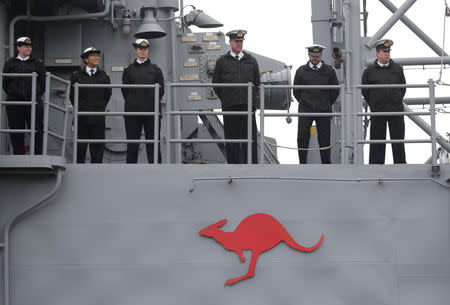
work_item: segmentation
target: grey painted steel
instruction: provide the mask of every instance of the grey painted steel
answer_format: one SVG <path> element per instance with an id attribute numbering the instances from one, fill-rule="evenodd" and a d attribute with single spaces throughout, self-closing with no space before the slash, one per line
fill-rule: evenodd
<path id="1" fill-rule="evenodd" d="M 253 150 L 252 143 L 253 138 L 252 135 L 252 102 L 253 104 L 252 94 L 253 84 L 249 82 L 248 86 L 247 91 L 248 98 L 247 107 L 247 164 L 252 164 L 252 148 Z"/>
<path id="2" fill-rule="evenodd" d="M 428 88 L 429 86 L 429 84 L 375 84 L 371 85 L 361 84 L 354 87 L 359 88 Z"/>
<path id="3" fill-rule="evenodd" d="M 424 121 L 424 120 L 417 116 L 410 116 L 409 118 L 419 127 L 429 135 L 431 136 L 432 134 L 431 128 L 429 124 Z M 450 152 L 450 143 L 447 142 L 445 137 L 444 137 L 438 133 L 436 133 L 436 141 L 448 152 Z M 403 105 L 404 105 L 405 112 L 414 112 L 409 106 L 404 103 Z"/>
<path id="4" fill-rule="evenodd" d="M 0 1 L 0 44 L 1 48 L 0 55 L 0 63 L 6 63 L 7 55 L 4 44 L 7 40 L 7 23 L 9 18 L 7 6 L 5 1 Z M 0 154 L 4 154 L 8 151 L 9 141 L 7 135 L 3 134 L 0 134 Z M 6 113 L 2 104 L 0 104 L 0 129 L 6 129 Z M 6 98 L 6 94 L 0 89 L 0 102 Z M 2 73 L 0 73 L 0 84 L 3 84 L 3 80 Z"/>
<path id="5" fill-rule="evenodd" d="M 423 97 L 419 98 L 406 98 L 403 100 L 405 104 L 410 105 L 424 105 L 429 104 L 429 97 Z M 435 99 L 435 103 L 438 104 L 450 104 L 450 97 L 436 97 Z"/>
<path id="6" fill-rule="evenodd" d="M 269 117 L 283 117 L 287 116 L 298 117 L 341 117 L 342 115 L 342 113 L 305 113 L 307 112 L 301 113 L 296 113 L 291 112 L 287 113 L 265 113 L 264 116 Z"/>
<path id="7" fill-rule="evenodd" d="M 37 73 L 33 71 L 32 75 L 32 79 L 31 98 L 31 120 L 30 127 L 31 131 L 30 138 L 30 154 L 33 155 L 35 154 L 35 147 L 36 127 L 36 87 Z"/>
<path id="8" fill-rule="evenodd" d="M 45 155 L 47 154 L 48 136 L 48 131 L 49 133 L 48 126 L 49 117 L 50 91 L 50 81 L 51 77 L 50 76 L 50 72 L 46 72 L 45 85 L 44 103 L 43 134 L 43 150 L 42 154 Z"/>
<path id="9" fill-rule="evenodd" d="M 420 112 L 416 111 L 414 112 L 405 114 L 405 112 L 361 112 L 357 113 L 357 116 L 401 116 L 405 115 L 409 117 L 410 116 L 430 115 L 431 115 L 431 111 L 422 111 Z"/>
<path id="10" fill-rule="evenodd" d="M 154 127 L 154 146 L 153 156 L 154 164 L 158 164 L 159 160 L 159 156 L 158 151 L 159 153 L 159 137 L 160 133 L 159 124 L 159 105 L 160 103 L 159 99 L 160 91 L 160 86 L 158 83 L 155 89 L 155 95 L 154 93 L 155 102 Z"/>
<path id="11" fill-rule="evenodd" d="M 399 19 L 413 32 L 424 42 L 439 56 L 448 56 L 448 54 L 436 43 L 424 32 L 406 16 L 404 15 Z M 397 7 L 388 0 L 379 0 L 381 3 L 393 13 L 394 13 L 398 10 Z"/>
<path id="12" fill-rule="evenodd" d="M 437 155 L 436 150 L 437 152 L 436 141 L 436 124 L 435 115 L 436 117 L 435 108 L 435 84 L 433 80 L 434 79 L 429 79 L 428 82 L 429 86 L 430 106 L 431 120 L 430 118 L 431 136 L 432 145 L 431 143 L 432 155 L 432 165 L 435 166 L 437 165 Z"/>
<path id="13" fill-rule="evenodd" d="M 166 106 L 166 110 L 169 115 L 166 116 L 166 135 L 165 139 L 166 145 L 166 162 L 167 164 L 171 164 L 171 142 L 170 144 L 171 132 L 172 128 L 171 127 L 171 116 L 170 114 L 172 110 L 171 103 L 172 105 L 172 87 L 170 84 L 166 83 L 166 90 L 165 90 L 167 98 Z"/>
<path id="14" fill-rule="evenodd" d="M 381 26 L 379 30 L 372 36 L 367 44 L 369 47 L 373 48 L 374 46 L 375 41 L 376 41 L 382 38 L 392 27 L 406 12 L 417 0 L 406 0 L 400 7 L 386 22 L 383 26 Z"/>
<path id="15" fill-rule="evenodd" d="M 61 21 L 68 21 L 79 20 L 104 17 L 108 15 L 110 10 L 111 2 L 110 0 L 105 0 L 105 7 L 103 12 L 86 14 L 74 15 L 50 16 L 32 16 L 22 15 L 16 16 L 10 21 L 9 28 L 9 57 L 14 57 L 14 47 L 13 49 L 15 35 L 14 34 L 14 27 L 17 22 L 21 20 L 42 22 Z"/>
<path id="16" fill-rule="evenodd" d="M 73 86 L 74 88 L 74 111 L 73 132 L 73 163 L 76 163 L 77 158 L 77 154 L 78 132 L 78 119 L 79 99 L 79 88 L 80 84 L 76 82 Z"/>
<path id="17" fill-rule="evenodd" d="M 10 277 L 9 246 L 9 241 L 10 233 L 12 228 L 18 221 L 26 216 L 44 205 L 54 196 L 61 185 L 64 170 L 59 168 L 56 172 L 56 181 L 54 186 L 49 193 L 39 200 L 32 204 L 27 207 L 11 218 L 4 228 L 3 235 L 3 241 L 4 245 L 3 254 L 3 274 L 4 300 L 3 305 L 10 305 Z"/>
<path id="18" fill-rule="evenodd" d="M 260 124 L 259 151 L 259 155 L 258 164 L 263 164 L 264 162 L 264 146 L 265 142 L 264 135 L 265 127 L 264 123 L 265 113 L 265 108 L 264 110 L 265 104 L 264 96 L 265 90 L 265 85 L 261 84 L 259 89 L 260 93 L 260 120 Z"/>
<path id="19" fill-rule="evenodd" d="M 441 57 L 426 57 L 404 58 L 394 58 L 393 60 L 397 63 L 403 66 L 426 65 L 437 65 L 446 64 L 450 64 L 450 56 L 445 56 Z M 366 60 L 366 65 L 370 65 L 374 62 L 374 58 L 370 58 Z"/>
<path id="20" fill-rule="evenodd" d="M 362 144 L 379 143 L 432 143 L 432 141 L 431 140 L 423 139 L 414 139 L 408 140 L 405 139 L 401 140 L 361 140 L 357 141 L 358 144 Z"/>
<path id="21" fill-rule="evenodd" d="M 10 305 L 61 304 L 69 305 L 99 303 L 106 304 L 257 304 L 266 305 L 276 303 L 291 304 L 306 303 L 326 305 L 349 304 L 443 305 L 449 298 L 450 251 L 448 247 L 449 205 L 450 165 L 441 165 L 441 177 L 430 177 L 428 165 L 387 165 L 383 166 L 313 165 L 289 165 L 276 166 L 220 165 L 88 165 L 68 164 L 61 187 L 51 203 L 16 226 L 11 237 L 10 249 L 11 267 Z M 257 265 L 255 277 L 241 282 L 232 287 L 223 287 L 225 279 L 246 273 L 251 252 L 244 252 L 248 262 L 241 264 L 235 254 L 227 251 L 213 240 L 198 235 L 199 230 L 223 218 L 229 219 L 223 231 L 233 231 L 245 216 L 258 212 L 270 214 L 277 218 L 297 242 L 307 246 L 316 242 L 321 233 L 326 236 L 319 250 L 307 254 L 294 251 L 282 243 L 262 255 Z M 28 193 L 16 193 L 24 182 L 0 175 L 0 193 L 18 202 L 53 182 L 52 178 L 30 177 Z M 14 207 L 12 202 L 1 211 L 9 214 Z M 120 176 L 120 187 L 110 187 L 106 193 L 104 186 L 118 184 Z"/>

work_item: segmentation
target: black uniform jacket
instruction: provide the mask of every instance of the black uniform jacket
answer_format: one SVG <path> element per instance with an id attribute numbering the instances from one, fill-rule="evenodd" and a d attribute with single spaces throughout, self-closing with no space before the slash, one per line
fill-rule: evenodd
<path id="1" fill-rule="evenodd" d="M 122 77 L 123 84 L 154 84 L 158 83 L 160 85 L 159 92 L 159 100 L 160 102 L 164 94 L 164 78 L 161 69 L 156 65 L 151 63 L 150 59 L 147 59 L 144 63 L 140 64 L 135 60 L 134 62 L 125 67 Z M 153 112 L 155 109 L 155 88 L 142 88 L 137 89 L 133 88 L 122 88 L 122 94 L 125 100 L 125 111 L 130 111 Z"/>
<path id="2" fill-rule="evenodd" d="M 295 97 L 299 103 L 299 112 L 331 112 L 334 103 L 339 95 L 340 89 L 294 89 L 293 92 Z M 330 66 L 322 62 L 322 66 L 316 71 L 309 67 L 309 61 L 308 63 L 298 68 L 295 75 L 294 81 L 294 85 L 338 85 L 339 83 L 334 69 Z"/>
<path id="3" fill-rule="evenodd" d="M 23 61 L 15 57 L 8 59 L 5 64 L 3 69 L 3 73 L 28 73 L 37 72 L 36 90 L 37 102 L 43 102 L 40 98 L 45 93 L 45 68 L 41 60 L 31 56 L 28 60 Z M 8 99 L 13 100 L 27 101 L 31 100 L 32 82 L 31 77 L 23 77 L 19 78 L 7 77 L 3 77 L 3 89 L 8 96 Z"/>
<path id="4" fill-rule="evenodd" d="M 403 98 L 407 88 L 377 88 L 375 89 L 362 89 L 362 94 L 373 112 L 381 112 L 402 111 L 404 110 L 403 103 Z M 373 64 L 365 68 L 362 77 L 362 84 L 406 84 L 403 68 L 392 60 L 391 59 L 387 67 L 382 67 L 377 64 L 377 59 Z"/>
<path id="5" fill-rule="evenodd" d="M 79 88 L 79 98 L 78 111 L 104 111 L 109 101 L 112 92 L 111 88 Z M 95 74 L 91 76 L 87 73 L 85 67 L 83 67 L 73 72 L 70 79 L 71 83 L 70 100 L 74 106 L 74 90 L 73 85 L 74 83 L 87 84 L 110 84 L 110 78 L 106 72 L 98 68 Z M 80 116 L 80 120 L 89 123 L 103 122 L 105 117 L 103 116 L 87 116 L 89 117 Z"/>
<path id="6" fill-rule="evenodd" d="M 212 80 L 213 83 L 246 83 L 251 82 L 254 84 L 252 92 L 252 97 L 253 109 L 256 109 L 256 104 L 259 100 L 260 73 L 256 59 L 248 53 L 244 52 L 244 56 L 238 61 L 228 53 L 220 57 L 216 62 Z M 248 94 L 247 93 L 248 88 L 219 87 L 215 87 L 214 90 L 221 101 L 223 110 L 235 105 L 247 105 Z"/>

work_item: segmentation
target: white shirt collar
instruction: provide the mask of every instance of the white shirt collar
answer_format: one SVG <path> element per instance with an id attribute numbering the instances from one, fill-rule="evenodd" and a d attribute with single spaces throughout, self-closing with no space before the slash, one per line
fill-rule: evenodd
<path id="1" fill-rule="evenodd" d="M 238 54 L 237 55 L 239 58 L 240 61 L 244 55 L 244 54 L 242 51 Z M 230 55 L 234 58 L 236 57 L 236 54 L 232 51 L 230 51 Z"/>
<path id="2" fill-rule="evenodd" d="M 18 59 L 22 61 L 25 61 L 29 59 L 31 57 L 29 56 L 28 56 L 25 58 L 20 57 L 20 55 L 18 55 L 17 58 Z"/>
<path id="3" fill-rule="evenodd" d="M 386 67 L 389 65 L 389 61 L 387 64 L 383 64 L 377 60 L 377 64 L 381 67 Z"/>
<path id="4" fill-rule="evenodd" d="M 320 69 L 322 65 L 322 61 L 321 61 L 316 65 L 317 69 Z M 312 69 L 314 69 L 314 66 L 310 60 L 309 62 L 309 67 Z"/>
<path id="5" fill-rule="evenodd" d="M 94 70 L 94 75 L 97 71 L 97 67 L 93 68 L 93 69 L 87 66 L 85 66 L 85 69 L 88 75 L 91 75 L 91 72 L 89 71 Z"/>
<path id="6" fill-rule="evenodd" d="M 136 59 L 137 63 L 141 64 L 145 63 L 148 59 L 147 57 L 144 61 L 142 61 L 138 58 Z"/>

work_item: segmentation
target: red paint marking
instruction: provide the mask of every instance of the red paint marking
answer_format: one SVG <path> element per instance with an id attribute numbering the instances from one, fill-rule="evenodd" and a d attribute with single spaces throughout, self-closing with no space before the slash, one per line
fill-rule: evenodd
<path id="1" fill-rule="evenodd" d="M 226 218 L 199 231 L 200 236 L 211 237 L 218 242 L 223 245 L 226 250 L 237 252 L 241 262 L 245 262 L 245 258 L 243 255 L 243 250 L 252 251 L 252 256 L 248 272 L 245 275 L 227 280 L 224 284 L 231 286 L 242 280 L 253 277 L 258 257 L 262 253 L 274 247 L 281 242 L 285 242 L 289 246 L 294 249 L 303 252 L 311 252 L 317 249 L 321 244 L 324 238 L 323 234 L 318 242 L 313 247 L 304 247 L 297 243 L 289 234 L 279 221 L 272 216 L 267 214 L 260 213 L 251 215 L 243 219 L 234 232 L 226 232 L 220 229 L 227 221 Z"/>

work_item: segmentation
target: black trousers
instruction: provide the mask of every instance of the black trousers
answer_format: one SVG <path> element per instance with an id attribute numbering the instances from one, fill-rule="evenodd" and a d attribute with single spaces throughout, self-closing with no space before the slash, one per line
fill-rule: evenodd
<path id="1" fill-rule="evenodd" d="M 142 128 L 144 128 L 145 139 L 152 140 L 154 139 L 154 116 L 125 116 L 125 123 L 126 133 L 127 139 L 140 139 L 141 137 Z M 138 157 L 139 147 L 139 143 L 127 143 L 127 163 L 137 163 Z M 154 163 L 154 153 L 153 151 L 154 147 L 154 143 L 147 143 L 146 146 L 147 158 L 149 163 Z M 159 145 L 158 154 L 158 163 L 161 163 L 161 151 Z M 159 118 L 159 126 L 161 126 L 161 115 Z M 158 142 L 159 140 L 159 134 L 158 136 Z"/>
<path id="2" fill-rule="evenodd" d="M 248 134 L 247 131 L 247 115 L 223 115 L 225 139 L 247 139 Z M 228 164 L 247 164 L 247 143 L 226 143 L 226 156 Z M 257 153 L 257 127 L 254 112 L 252 115 L 252 164 L 258 164 Z M 222 110 L 225 111 L 247 111 L 247 105 L 235 105 Z"/>
<path id="3" fill-rule="evenodd" d="M 299 117 L 298 122 L 298 136 L 297 140 L 298 148 L 308 148 L 310 139 L 310 133 L 311 125 L 315 119 L 316 122 L 318 137 L 319 147 L 325 147 L 330 146 L 330 133 L 331 117 Z M 331 155 L 330 148 L 325 150 L 320 150 L 321 162 L 323 164 L 331 164 L 330 155 Z M 300 164 L 306 164 L 308 151 L 306 150 L 299 150 L 298 152 Z"/>
<path id="4" fill-rule="evenodd" d="M 389 124 L 389 130 L 391 140 L 398 139 L 404 139 L 405 135 L 405 131 L 404 116 L 375 116 L 371 118 L 370 137 L 371 140 L 386 140 L 386 125 Z M 370 144 L 369 163 L 372 164 L 385 164 L 385 150 L 386 144 Z M 393 159 L 395 164 L 406 163 L 406 159 L 404 145 L 402 142 L 397 144 L 392 144 Z"/>
<path id="5" fill-rule="evenodd" d="M 31 106 L 28 105 L 24 106 L 7 105 L 6 108 L 9 129 L 25 129 L 26 127 L 31 128 Z M 35 127 L 36 131 L 35 136 L 35 154 L 42 155 L 43 145 L 43 105 L 41 100 L 36 106 Z M 13 149 L 13 155 L 25 155 L 25 149 L 24 145 L 25 137 L 24 133 L 10 133 L 10 138 Z M 8 98 L 8 101 L 14 101 L 15 99 Z"/>
<path id="6" fill-rule="evenodd" d="M 88 120 L 90 118 L 86 117 L 87 118 L 79 119 L 78 128 L 78 139 L 105 139 L 105 123 L 104 119 L 99 121 L 96 117 L 97 120 L 93 122 Z M 77 148 L 77 163 L 85 163 L 85 159 L 88 145 L 89 144 L 89 148 L 91 159 L 91 163 L 102 163 L 103 160 L 104 144 L 105 143 L 78 143 Z"/>

